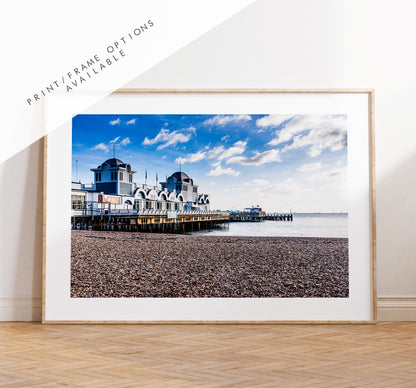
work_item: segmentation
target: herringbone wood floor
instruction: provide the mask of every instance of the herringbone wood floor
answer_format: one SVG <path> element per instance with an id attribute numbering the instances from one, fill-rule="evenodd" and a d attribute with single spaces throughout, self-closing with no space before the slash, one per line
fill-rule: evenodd
<path id="1" fill-rule="evenodd" d="M 54 387 L 59 386 L 82 387 L 306 387 L 416 387 L 416 322 L 397 322 L 374 325 L 150 325 L 43 325 L 36 323 L 0 323 L 0 387 Z"/>

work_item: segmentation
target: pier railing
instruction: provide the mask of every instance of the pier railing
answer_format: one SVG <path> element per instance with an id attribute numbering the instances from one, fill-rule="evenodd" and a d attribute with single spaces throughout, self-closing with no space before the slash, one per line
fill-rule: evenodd
<path id="1" fill-rule="evenodd" d="M 266 213 L 262 211 L 258 212 L 249 212 L 251 211 L 243 212 L 235 211 L 230 213 L 230 222 L 261 222 L 266 220 L 277 221 L 293 221 L 293 213 Z"/>
<path id="2" fill-rule="evenodd" d="M 83 208 L 81 209 L 72 209 L 72 216 L 99 216 L 103 215 L 108 216 L 166 216 L 170 213 L 173 212 L 177 214 L 177 216 L 198 215 L 219 215 L 228 216 L 230 213 L 223 211 L 217 211 L 213 210 L 209 211 L 189 210 L 177 210 L 179 211 L 167 210 L 145 209 L 144 210 L 132 209 L 99 209 Z"/>
<path id="3" fill-rule="evenodd" d="M 265 220 L 280 221 L 293 221 L 293 214 L 291 213 L 266 213 L 265 217 L 264 218 Z"/>
<path id="4" fill-rule="evenodd" d="M 145 209 L 147 210 L 142 210 L 138 211 L 137 215 L 159 215 L 163 216 L 168 214 L 168 212 L 176 212 L 178 216 L 183 215 L 217 215 L 219 214 L 226 215 L 230 214 L 228 212 L 220 211 L 216 211 L 214 210 L 210 211 L 188 210 L 171 211 L 167 210 L 163 210 Z"/>

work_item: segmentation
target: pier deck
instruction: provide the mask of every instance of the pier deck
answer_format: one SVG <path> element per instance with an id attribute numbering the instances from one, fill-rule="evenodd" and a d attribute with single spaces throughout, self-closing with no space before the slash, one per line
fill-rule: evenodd
<path id="1" fill-rule="evenodd" d="M 264 218 L 265 220 L 280 221 L 293 221 L 293 214 L 291 213 L 267 213 Z"/>
<path id="2" fill-rule="evenodd" d="M 71 225 L 72 229 L 85 230 L 100 230 L 158 232 L 181 232 L 215 228 L 229 222 L 229 213 L 218 211 L 177 211 L 155 210 L 144 210 L 140 211 L 133 209 L 124 209 L 99 212 L 86 209 L 72 210 Z"/>

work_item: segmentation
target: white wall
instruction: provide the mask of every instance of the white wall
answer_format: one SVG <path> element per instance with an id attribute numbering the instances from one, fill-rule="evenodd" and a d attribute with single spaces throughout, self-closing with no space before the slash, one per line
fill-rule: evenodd
<path id="1" fill-rule="evenodd" d="M 217 87 L 292 88 L 374 88 L 376 92 L 376 148 L 378 268 L 379 318 L 384 319 L 416 319 L 416 240 L 414 232 L 414 223 L 416 219 L 416 134 L 413 115 L 416 110 L 416 57 L 414 48 L 416 3 L 412 0 L 284 0 L 259 0 L 254 4 L 128 84 L 129 87 L 213 88 Z M 2 205 L 0 231 L 0 319 L 28 319 L 39 316 L 39 299 L 34 300 L 34 312 L 28 307 L 34 298 L 40 298 L 41 250 L 41 141 L 4 163 L 0 172 L 0 197 Z M 8 167 L 20 172 L 18 180 L 7 171 Z M 10 297 L 23 297 L 20 308 L 14 308 L 18 302 Z M 14 203 L 14 207 L 5 207 L 3 203 Z"/>
<path id="2" fill-rule="evenodd" d="M 0 320 L 39 320 L 41 307 L 42 255 L 42 224 L 43 206 L 42 202 L 43 186 L 43 141 L 41 140 L 31 146 L 0 165 L 0 201 L 1 205 L 0 216 L 1 221 L 0 226 Z"/>

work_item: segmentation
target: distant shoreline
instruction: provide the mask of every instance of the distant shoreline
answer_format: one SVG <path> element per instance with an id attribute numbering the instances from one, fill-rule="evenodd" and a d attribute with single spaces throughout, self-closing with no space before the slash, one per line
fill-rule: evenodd
<path id="1" fill-rule="evenodd" d="M 339 215 L 348 216 L 349 213 L 341 212 L 332 212 L 328 213 L 324 212 L 318 212 L 306 213 L 300 212 L 298 213 L 294 212 L 291 214 L 296 215 Z"/>

